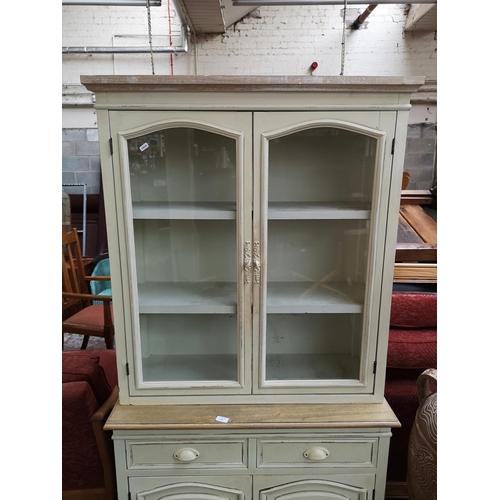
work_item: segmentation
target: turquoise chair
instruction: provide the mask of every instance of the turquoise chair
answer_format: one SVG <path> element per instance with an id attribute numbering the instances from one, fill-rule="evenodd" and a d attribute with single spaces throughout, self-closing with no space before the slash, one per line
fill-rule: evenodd
<path id="1" fill-rule="evenodd" d="M 97 295 L 110 296 L 112 295 L 111 282 L 110 280 L 91 280 L 90 283 L 90 289 L 92 294 Z M 99 261 L 95 266 L 92 272 L 91 276 L 110 276 L 110 271 L 109 258 L 106 258 Z M 103 301 L 93 301 L 93 305 L 101 305 Z"/>

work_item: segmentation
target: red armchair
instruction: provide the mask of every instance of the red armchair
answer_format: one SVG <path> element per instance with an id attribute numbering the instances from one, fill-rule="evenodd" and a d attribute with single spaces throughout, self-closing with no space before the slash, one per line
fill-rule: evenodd
<path id="1" fill-rule="evenodd" d="M 117 500 L 113 449 L 110 433 L 103 430 L 104 423 L 118 398 L 116 355 L 115 350 L 94 350 L 90 351 L 63 351 L 62 356 L 62 500 Z"/>
<path id="2" fill-rule="evenodd" d="M 408 498 L 406 483 L 408 446 L 412 427 L 419 404 L 417 392 L 417 379 L 424 370 L 437 367 L 437 294 L 424 292 L 393 292 L 391 310 L 385 393 L 385 397 L 401 423 L 401 427 L 392 430 L 393 435 L 390 442 L 388 465 L 386 498 Z"/>

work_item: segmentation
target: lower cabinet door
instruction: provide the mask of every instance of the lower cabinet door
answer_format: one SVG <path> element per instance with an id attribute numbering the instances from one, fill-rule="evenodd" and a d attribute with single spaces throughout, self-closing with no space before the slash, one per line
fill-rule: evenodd
<path id="1" fill-rule="evenodd" d="M 307 478 L 292 480 L 288 477 L 288 482 L 277 484 L 266 488 L 258 487 L 258 497 L 256 496 L 254 500 L 368 500 L 372 489 L 361 486 L 354 486 L 330 479 Z"/>
<path id="2" fill-rule="evenodd" d="M 131 500 L 251 500 L 251 480 L 250 476 L 227 477 L 213 477 L 209 476 L 197 477 L 190 476 L 178 477 L 153 477 L 138 477 L 130 478 L 129 483 L 131 496 Z"/>

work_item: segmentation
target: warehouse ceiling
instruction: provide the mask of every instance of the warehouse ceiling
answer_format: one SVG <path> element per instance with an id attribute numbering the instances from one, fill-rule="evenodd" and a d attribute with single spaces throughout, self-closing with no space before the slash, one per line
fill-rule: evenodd
<path id="1" fill-rule="evenodd" d="M 261 5 L 273 5 L 330 4 L 343 5 L 342 0 L 230 0 L 176 0 L 186 21 L 196 33 L 223 33 L 232 25 L 240 20 Z M 419 4 L 411 3 L 407 15 L 405 31 L 437 31 L 437 0 L 420 0 L 424 2 Z M 140 6 L 147 5 L 147 0 L 62 0 L 63 5 L 121 5 L 130 6 L 135 5 Z M 347 0 L 349 7 L 358 6 L 363 9 L 366 4 L 362 4 L 363 0 Z M 162 0 L 149 0 L 149 6 L 161 6 Z M 398 3 L 393 0 L 379 0 L 383 4 Z M 371 10 L 379 4 L 370 4 Z"/>
<path id="2" fill-rule="evenodd" d="M 247 6 L 234 6 L 232 0 L 177 0 L 186 17 L 189 21 L 196 33 L 224 33 L 226 29 L 243 18 L 252 11 L 256 9 L 259 5 Z M 426 3 L 424 4 L 411 4 L 407 18 L 406 27 L 406 31 L 437 31 L 437 3 Z M 353 6 L 353 2 L 348 2 L 349 6 Z M 266 4 L 266 0 L 262 0 L 262 4 Z M 365 7 L 359 4 L 360 9 Z M 281 3 L 285 4 L 288 2 L 284 1 Z M 314 1 L 308 1 L 313 4 Z"/>

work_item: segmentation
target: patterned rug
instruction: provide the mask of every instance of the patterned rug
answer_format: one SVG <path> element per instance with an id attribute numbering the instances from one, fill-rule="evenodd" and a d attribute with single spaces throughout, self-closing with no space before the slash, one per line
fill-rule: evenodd
<path id="1" fill-rule="evenodd" d="M 76 350 L 80 350 L 83 339 L 83 335 L 72 334 L 68 334 L 64 333 L 64 341 L 63 350 L 66 351 Z M 105 342 L 103 338 L 97 337 L 90 337 L 86 350 L 106 349 Z"/>

